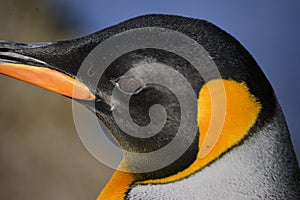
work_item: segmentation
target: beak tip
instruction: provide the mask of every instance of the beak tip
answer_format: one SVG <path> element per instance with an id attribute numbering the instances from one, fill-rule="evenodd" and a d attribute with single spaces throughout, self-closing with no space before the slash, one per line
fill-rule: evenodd
<path id="1" fill-rule="evenodd" d="M 86 100 L 95 100 L 96 98 L 96 96 L 95 95 L 91 93 L 89 96 L 90 97 Z"/>

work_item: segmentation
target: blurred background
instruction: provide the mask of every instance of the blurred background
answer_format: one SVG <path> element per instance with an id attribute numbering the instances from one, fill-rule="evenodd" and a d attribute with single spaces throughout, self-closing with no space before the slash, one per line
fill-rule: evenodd
<path id="1" fill-rule="evenodd" d="M 137 0 L 126 1 L 122 0 L 91 1 L 71 0 L 0 0 L 0 40 L 7 40 L 33 42 L 54 41 L 75 38 L 96 31 L 138 15 L 153 13 L 160 13 L 175 14 L 204 19 L 212 22 L 234 36 L 249 50 L 272 83 L 287 119 L 295 149 L 300 161 L 300 125 L 299 121 L 300 107 L 299 61 L 300 45 L 300 2 L 296 0 L 285 1 L 257 0 L 242 2 L 237 0 L 221 1 L 177 0 L 153 1 Z M 69 200 L 95 199 L 98 193 L 106 183 L 111 175 L 112 170 L 95 160 L 83 147 L 76 132 L 72 116 L 72 104 L 69 100 L 61 96 L 22 82 L 10 79 L 1 75 L 0 80 L 0 199 L 12 200 L 17 199 Z"/>

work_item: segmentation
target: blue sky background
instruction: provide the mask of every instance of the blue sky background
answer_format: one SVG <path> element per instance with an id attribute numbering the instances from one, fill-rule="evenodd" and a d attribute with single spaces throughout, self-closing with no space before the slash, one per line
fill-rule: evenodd
<path id="1" fill-rule="evenodd" d="M 104 0 L 95 0 L 85 1 L 79 0 L 45 0 L 49 11 L 54 13 L 58 9 L 63 11 L 63 17 L 67 19 L 71 26 L 75 27 L 81 35 L 91 33 L 133 17 L 145 14 L 158 13 L 175 14 L 208 20 L 228 32 L 240 41 L 252 55 L 256 60 L 267 76 L 275 89 L 279 101 L 282 106 L 287 119 L 298 158 L 300 161 L 300 137 L 299 133 L 300 129 L 299 117 L 300 111 L 300 88 L 299 77 L 300 67 L 299 63 L 300 53 L 300 1 L 296 0 L 280 0 L 276 1 L 268 0 L 260 1 L 262 0 L 242 1 L 234 0 L 220 1 L 212 0 L 208 1 L 192 0 Z M 78 33 L 74 33 L 74 37 L 79 36 Z"/>

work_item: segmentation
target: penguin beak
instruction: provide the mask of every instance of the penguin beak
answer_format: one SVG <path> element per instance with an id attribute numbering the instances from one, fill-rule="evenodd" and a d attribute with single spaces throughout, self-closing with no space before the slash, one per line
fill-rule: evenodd
<path id="1" fill-rule="evenodd" d="M 4 41 L 0 41 L 0 74 L 1 74 L 32 84 L 51 91 L 55 92 L 68 97 L 81 100 L 94 100 L 95 96 L 89 89 L 85 84 L 80 81 L 75 79 L 75 76 L 70 75 L 62 68 L 58 67 L 54 67 L 47 63 L 39 59 L 24 55 L 19 53 L 15 50 L 23 50 L 37 48 L 45 46 L 52 43 L 43 44 L 17 43 Z"/>

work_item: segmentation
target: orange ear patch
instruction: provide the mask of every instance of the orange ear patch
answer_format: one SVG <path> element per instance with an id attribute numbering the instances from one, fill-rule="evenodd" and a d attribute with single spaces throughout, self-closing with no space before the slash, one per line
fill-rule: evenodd
<path id="1" fill-rule="evenodd" d="M 229 149 L 240 142 L 248 133 L 249 129 L 254 125 L 260 112 L 262 107 L 256 98 L 250 93 L 246 83 L 239 83 L 233 80 L 218 79 L 210 81 L 204 85 L 199 93 L 198 102 L 198 125 L 200 134 L 199 151 L 196 160 L 186 169 L 171 176 L 159 179 L 142 181 L 135 184 L 153 184 L 166 183 L 182 179 L 198 171 L 215 160 Z"/>
<path id="2" fill-rule="evenodd" d="M 200 135 L 200 142 L 199 144 L 200 150 L 198 155 L 203 162 L 208 163 L 219 157 L 220 155 L 239 142 L 246 136 L 249 130 L 255 123 L 261 109 L 261 105 L 254 96 L 250 94 L 249 90 L 245 83 L 241 83 L 231 80 L 214 80 L 207 83 L 200 92 L 198 102 L 198 124 Z M 225 102 L 221 101 L 223 97 L 222 93 L 225 93 Z M 221 83 L 225 84 L 223 88 L 219 86 Z M 208 89 L 210 88 L 215 88 L 212 90 Z M 226 105 L 222 106 L 223 102 Z M 221 119 L 223 115 L 225 118 Z M 206 139 L 210 137 L 211 139 Z"/>

